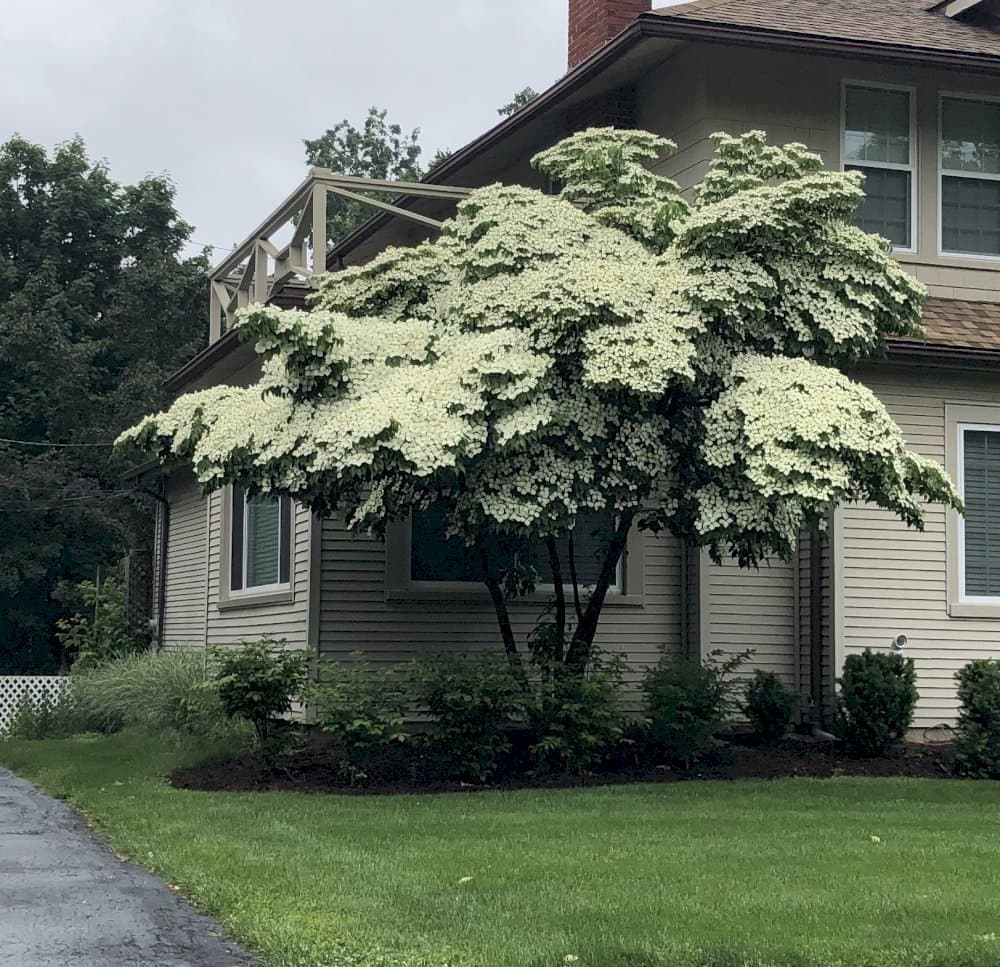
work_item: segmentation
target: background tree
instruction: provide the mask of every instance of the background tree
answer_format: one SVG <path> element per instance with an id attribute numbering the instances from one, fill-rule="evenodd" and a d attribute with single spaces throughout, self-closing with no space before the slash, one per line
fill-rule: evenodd
<path id="1" fill-rule="evenodd" d="M 317 138 L 304 140 L 307 162 L 311 165 L 327 168 L 337 173 L 368 178 L 410 181 L 419 180 L 424 172 L 420 162 L 419 127 L 406 134 L 400 125 L 387 121 L 388 111 L 372 106 L 360 129 L 345 118 Z M 328 243 L 332 246 L 373 215 L 373 209 L 358 202 L 330 196 L 328 205 L 327 232 Z M 373 197 L 390 199 L 389 195 L 373 193 Z"/>
<path id="2" fill-rule="evenodd" d="M 498 108 L 497 113 L 504 117 L 509 117 L 538 97 L 538 92 L 529 86 L 516 93 L 513 97 L 510 102 Z"/>
<path id="3" fill-rule="evenodd" d="M 165 401 L 161 381 L 203 345 L 206 259 L 180 256 L 191 228 L 176 216 L 173 185 L 163 177 L 148 178 L 130 187 L 115 183 L 104 165 L 91 163 L 79 138 L 62 145 L 52 153 L 17 137 L 0 146 L 0 509 L 0 673 L 52 670 L 58 658 L 52 631 L 61 606 L 53 596 L 60 583 L 93 578 L 98 565 L 114 562 L 128 546 L 149 540 L 149 508 L 121 499 L 123 460 L 112 457 L 108 442 L 156 400 Z"/>
<path id="4" fill-rule="evenodd" d="M 823 524 L 832 508 L 843 501 L 869 500 L 920 527 L 923 499 L 961 505 L 942 468 L 908 451 L 898 428 L 873 392 L 846 377 L 840 368 L 883 352 L 888 334 L 919 334 L 923 288 L 890 257 L 888 243 L 850 224 L 862 196 L 858 174 L 823 171 L 820 158 L 799 145 L 768 147 L 764 133 L 716 137 L 717 154 L 691 206 L 675 185 L 645 167 L 675 147 L 646 131 L 583 131 L 535 157 L 535 165 L 564 187 L 558 198 L 520 187 L 495 185 L 472 192 L 435 242 L 388 250 L 369 264 L 324 277 L 312 313 L 254 306 L 237 323 L 264 356 L 264 381 L 253 388 L 215 387 L 186 397 L 124 435 L 162 459 L 190 461 L 206 490 L 229 482 L 295 497 L 322 511 L 340 510 L 355 527 L 382 532 L 387 523 L 435 504 L 475 552 L 512 662 L 521 658 L 507 613 L 508 599 L 531 585 L 518 548 L 542 542 L 554 591 L 554 620 L 546 641 L 548 656 L 581 674 L 589 663 L 603 606 L 633 526 L 662 530 L 750 566 L 771 555 L 791 556 L 802 528 Z M 593 588 L 579 588 L 571 555 L 560 549 L 581 515 L 593 511 L 612 513 L 614 522 Z"/>

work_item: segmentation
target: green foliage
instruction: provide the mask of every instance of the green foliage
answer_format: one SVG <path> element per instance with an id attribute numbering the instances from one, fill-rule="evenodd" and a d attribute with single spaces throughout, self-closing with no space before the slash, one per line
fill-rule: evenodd
<path id="1" fill-rule="evenodd" d="M 850 655 L 845 659 L 838 700 L 842 728 L 848 751 L 861 756 L 886 755 L 905 738 L 919 696 L 916 686 L 916 676 L 914 660 L 895 653 L 866 650 L 862 653 Z"/>
<path id="2" fill-rule="evenodd" d="M 320 681 L 309 690 L 308 701 L 315 710 L 320 728 L 330 735 L 342 752 L 344 769 L 354 781 L 365 780 L 386 753 L 408 741 L 410 737 L 405 727 L 409 702 L 408 689 L 397 669 L 373 669 L 361 653 L 355 653 L 349 662 L 324 662 L 320 669 Z"/>
<path id="3" fill-rule="evenodd" d="M 786 734 L 791 725 L 799 700 L 795 691 L 784 683 L 775 673 L 757 669 L 746 686 L 745 703 L 745 711 L 755 733 L 764 740 L 770 741 L 779 739 Z"/>
<path id="4" fill-rule="evenodd" d="M 504 754 L 510 750 L 509 731 L 514 720 L 524 715 L 527 702 L 524 686 L 515 676 L 506 658 L 490 653 L 468 653 L 456 655 L 435 655 L 419 660 L 409 671 L 413 684 L 416 708 L 434 717 L 427 731 L 432 747 L 451 773 L 460 778 L 484 782 L 492 776 Z"/>
<path id="5" fill-rule="evenodd" d="M 958 722 L 958 734 L 954 751 L 956 768 L 964 774 L 981 778 L 1000 779 L 1000 659 L 979 659 L 968 663 L 956 673 L 957 691 L 961 706 Z"/>
<path id="6" fill-rule="evenodd" d="M 170 732 L 184 735 L 211 738 L 233 734 L 233 728 L 221 704 L 218 693 L 209 674 L 204 651 L 194 649 L 138 653 L 72 672 L 70 686 L 77 731 L 96 731 L 111 732 L 128 727 L 139 727 L 154 732 Z"/>
<path id="7" fill-rule="evenodd" d="M 146 636 L 137 635 L 129 629 L 126 615 L 124 583 L 113 571 L 97 583 L 88 580 L 77 583 L 69 596 L 77 610 L 71 615 L 56 622 L 56 635 L 66 659 L 80 669 L 141 651 L 147 646 Z"/>
<path id="8" fill-rule="evenodd" d="M 38 700 L 33 700 L 28 692 L 24 692 L 4 732 L 5 737 L 14 739 L 37 740 L 65 737 L 82 731 L 80 718 L 76 713 L 70 689 L 64 687 L 53 697 L 48 691 L 44 691 Z"/>
<path id="9" fill-rule="evenodd" d="M 620 703 L 624 664 L 623 656 L 594 654 L 586 672 L 582 675 L 561 662 L 543 665 L 527 717 L 533 738 L 529 753 L 536 767 L 549 771 L 582 774 L 594 768 L 615 751 L 625 731 L 625 717 Z"/>
<path id="10" fill-rule="evenodd" d="M 212 666 L 213 681 L 225 713 L 232 718 L 246 721 L 253 727 L 260 748 L 267 750 L 274 733 L 275 718 L 291 711 L 292 703 L 301 693 L 306 682 L 309 658 L 302 652 L 287 650 L 273 637 L 266 637 L 255 641 L 245 641 L 236 646 L 217 646 L 210 649 L 209 656 Z"/>
<path id="11" fill-rule="evenodd" d="M 337 174 L 392 180 L 417 181 L 423 173 L 420 161 L 419 128 L 405 134 L 400 124 L 387 122 L 388 110 L 371 106 L 360 129 L 345 118 L 317 138 L 304 140 L 306 159 L 310 165 L 328 168 Z M 359 202 L 330 196 L 328 200 L 327 236 L 329 245 L 334 245 L 374 214 L 374 209 Z M 373 192 L 372 197 L 387 201 L 392 200 L 391 194 Z M 442 160 L 439 153 L 433 163 Z"/>
<path id="12" fill-rule="evenodd" d="M 497 109 L 497 113 L 503 117 L 509 117 L 516 113 L 522 108 L 538 97 L 538 92 L 529 86 L 527 86 L 516 93 L 509 102 Z"/>
<path id="13" fill-rule="evenodd" d="M 206 258 L 182 256 L 192 230 L 175 212 L 173 185 L 163 176 L 148 177 L 131 186 L 115 182 L 104 164 L 91 162 L 80 139 L 65 142 L 50 152 L 15 135 L 0 148 L 0 437 L 27 441 L 85 443 L 110 441 L 150 406 L 168 401 L 161 382 L 199 349 L 205 337 Z M 51 589 L 93 577 L 97 567 L 118 559 L 126 547 L 144 547 L 151 531 L 148 506 L 111 496 L 122 492 L 121 474 L 128 463 L 102 447 L 50 448 L 0 443 L 0 504 L 5 508 L 0 556 L 0 675 L 54 671 L 60 660 L 55 647 L 55 620 L 65 613 Z"/>
<path id="14" fill-rule="evenodd" d="M 751 656 L 751 651 L 728 655 L 716 649 L 703 662 L 691 657 L 664 655 L 655 667 L 649 669 L 643 682 L 649 738 L 652 746 L 670 762 L 688 767 L 718 747 L 718 736 L 739 708 L 740 683 L 731 677 Z"/>

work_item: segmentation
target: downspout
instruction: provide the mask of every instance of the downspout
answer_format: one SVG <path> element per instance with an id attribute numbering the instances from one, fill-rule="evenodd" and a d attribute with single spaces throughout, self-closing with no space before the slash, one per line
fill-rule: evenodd
<path id="1" fill-rule="evenodd" d="M 145 487 L 142 492 L 152 497 L 160 503 L 162 514 L 159 518 L 158 550 L 157 561 L 156 613 L 156 646 L 157 652 L 163 648 L 164 640 L 164 618 L 166 579 L 167 551 L 169 528 L 170 505 L 165 496 L 165 482 L 160 480 L 160 494 Z"/>
<path id="2" fill-rule="evenodd" d="M 825 724 L 823 681 L 823 579 L 822 534 L 818 526 L 812 525 L 810 529 L 809 571 L 810 629 L 810 701 L 812 708 L 812 724 L 815 729 L 822 729 Z"/>

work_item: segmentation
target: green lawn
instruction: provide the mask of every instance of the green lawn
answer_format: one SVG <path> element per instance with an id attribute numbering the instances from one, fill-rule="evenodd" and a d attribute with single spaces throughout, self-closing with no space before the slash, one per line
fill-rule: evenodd
<path id="1" fill-rule="evenodd" d="M 197 755 L 133 733 L 114 737 L 0 744 L 0 761 L 82 808 L 120 852 L 159 872 L 203 908 L 220 916 L 237 936 L 274 966 L 452 967 L 664 967 L 676 965 L 807 965 L 813 967 L 1000 964 L 1000 783 L 848 779 L 684 784 L 584 790 L 371 798 L 283 794 L 206 794 L 170 790 L 159 777 Z"/>

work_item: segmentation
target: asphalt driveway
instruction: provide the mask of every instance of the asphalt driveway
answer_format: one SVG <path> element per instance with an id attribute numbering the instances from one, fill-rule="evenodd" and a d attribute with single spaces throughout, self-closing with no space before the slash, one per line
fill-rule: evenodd
<path id="1" fill-rule="evenodd" d="M 73 810 L 41 793 L 30 784 L 0 767 L 0 965 L 15 967 L 140 967 L 240 967 L 257 963 L 225 937 L 220 924 L 200 914 L 155 875 L 116 858 Z"/>

